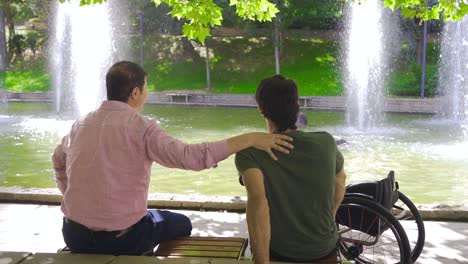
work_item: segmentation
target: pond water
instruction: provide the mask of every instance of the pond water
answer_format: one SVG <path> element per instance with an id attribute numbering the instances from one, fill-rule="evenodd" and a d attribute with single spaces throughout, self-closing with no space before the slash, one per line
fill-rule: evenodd
<path id="1" fill-rule="evenodd" d="M 401 190 L 415 202 L 422 203 L 468 204 L 468 142 L 463 139 L 463 134 L 457 125 L 447 121 L 441 121 L 427 115 L 387 114 L 384 128 L 364 132 L 345 126 L 345 117 L 343 112 L 315 111 L 304 111 L 308 118 L 310 124 L 302 130 L 311 131 L 327 130 L 337 138 L 347 140 L 340 148 L 345 158 L 345 169 L 348 176 L 347 183 L 365 180 L 373 180 L 385 177 L 390 170 L 394 170 Z M 73 122 L 70 118 L 53 116 L 54 106 L 50 104 L 16 103 L 3 104 L 0 116 L 0 185 L 48 188 L 56 186 L 50 160 L 52 152 L 62 136 L 68 132 Z M 146 105 L 144 114 L 154 118 L 172 135 L 190 143 L 221 139 L 246 132 L 267 130 L 265 123 L 255 108 L 226 108 Z M 150 192 L 193 194 L 226 195 L 245 195 L 245 190 L 239 184 L 233 156 L 219 164 L 218 168 L 197 172 L 163 168 L 157 164 L 153 165 Z"/>

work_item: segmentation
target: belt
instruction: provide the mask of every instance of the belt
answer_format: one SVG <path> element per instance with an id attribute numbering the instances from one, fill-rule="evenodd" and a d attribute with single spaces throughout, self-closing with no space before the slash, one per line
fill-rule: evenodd
<path id="1" fill-rule="evenodd" d="M 116 237 L 120 237 L 122 236 L 131 230 L 133 226 L 123 230 L 107 231 L 95 231 L 91 229 L 90 229 L 84 225 L 81 224 L 66 217 L 64 217 L 64 222 L 69 225 L 72 226 L 79 227 L 77 228 L 83 229 L 94 234 L 103 234 L 112 235 Z"/>

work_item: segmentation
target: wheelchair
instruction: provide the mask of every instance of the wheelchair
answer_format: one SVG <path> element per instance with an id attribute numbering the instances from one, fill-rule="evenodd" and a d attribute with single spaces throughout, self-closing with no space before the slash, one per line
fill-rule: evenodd
<path id="1" fill-rule="evenodd" d="M 350 184 L 346 188 L 345 196 L 337 212 L 335 221 L 337 225 L 339 234 L 338 247 L 343 257 L 349 260 L 353 260 L 357 263 L 414 263 L 421 253 L 424 246 L 425 232 L 423 220 L 415 205 L 402 193 L 398 190 L 399 186 L 395 179 L 394 173 L 392 170 L 385 179 L 378 181 L 370 181 Z M 410 234 L 410 241 L 407 234 Z"/>

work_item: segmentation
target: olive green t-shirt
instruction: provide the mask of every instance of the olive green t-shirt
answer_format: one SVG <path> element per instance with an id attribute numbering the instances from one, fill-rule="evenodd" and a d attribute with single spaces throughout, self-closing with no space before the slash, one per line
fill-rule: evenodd
<path id="1" fill-rule="evenodd" d="M 273 251 L 285 257 L 300 260 L 310 260 L 325 256 L 336 246 L 337 232 L 333 216 L 335 176 L 343 168 L 343 157 L 337 148 L 334 138 L 328 132 L 310 132 L 294 131 L 286 134 L 293 138 L 294 149 L 287 154 L 275 152 L 279 160 L 274 161 L 265 152 L 252 148 L 246 149 L 236 154 L 235 163 L 240 175 L 249 168 L 257 168 L 261 170 L 264 176 L 265 189 L 270 211 L 271 234 L 270 247 Z"/>

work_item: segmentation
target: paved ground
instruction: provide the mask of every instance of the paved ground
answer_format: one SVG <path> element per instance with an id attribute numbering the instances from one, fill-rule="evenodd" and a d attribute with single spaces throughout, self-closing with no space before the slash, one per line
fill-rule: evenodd
<path id="1" fill-rule="evenodd" d="M 64 246 L 61 234 L 61 219 L 62 215 L 58 206 L 0 203 L 0 251 L 26 251 L 34 253 L 39 252 L 47 252 L 54 253 L 59 248 Z M 418 263 L 437 264 L 468 263 L 468 223 L 426 221 L 426 244 Z M 221 212 L 178 211 L 189 215 L 194 225 L 193 235 L 204 236 L 231 236 L 248 237 L 245 220 L 245 214 Z"/>

